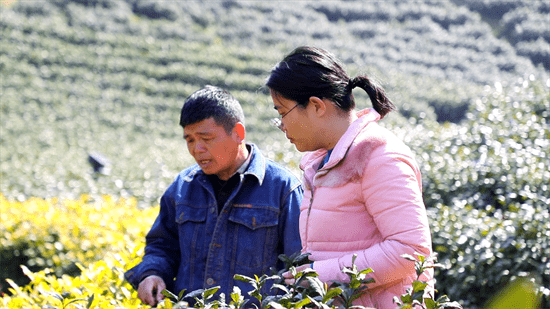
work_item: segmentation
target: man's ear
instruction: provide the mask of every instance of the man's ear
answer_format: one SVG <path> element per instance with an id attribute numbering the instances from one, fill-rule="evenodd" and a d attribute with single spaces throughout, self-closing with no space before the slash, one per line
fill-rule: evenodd
<path id="1" fill-rule="evenodd" d="M 246 130 L 244 124 L 240 122 L 237 122 L 233 130 L 237 134 L 238 142 L 241 143 L 245 138 L 246 134 Z"/>
<path id="2" fill-rule="evenodd" d="M 327 110 L 327 106 L 325 102 L 321 99 L 317 97 L 313 96 L 309 98 L 308 108 L 310 105 L 313 109 L 313 110 L 317 116 L 321 116 L 325 114 Z"/>

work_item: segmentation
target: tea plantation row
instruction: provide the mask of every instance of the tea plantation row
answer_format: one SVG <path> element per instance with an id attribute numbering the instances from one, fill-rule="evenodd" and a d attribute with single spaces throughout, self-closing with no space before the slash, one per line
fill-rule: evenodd
<path id="1" fill-rule="evenodd" d="M 296 45 L 311 44 L 329 48 L 346 62 L 352 75 L 364 71 L 382 81 L 404 117 L 457 122 L 464 118 L 467 107 L 487 84 L 493 84 L 496 79 L 508 83 L 526 72 L 537 71 L 528 60 L 517 56 L 510 45 L 494 36 L 491 29 L 474 13 L 449 1 L 425 2 L 380 2 L 375 6 L 356 1 L 300 2 L 292 5 L 257 1 L 189 1 L 176 3 L 161 1 L 51 1 L 36 6 L 33 2 L 17 1 L 1 7 L 0 71 L 8 78 L 2 78 L 2 149 L 0 156 L 1 191 L 8 197 L 23 200 L 31 196 L 76 198 L 81 194 L 106 194 L 138 197 L 143 205 L 154 205 L 174 174 L 193 161 L 186 154 L 177 123 L 179 109 L 184 98 L 205 84 L 214 84 L 229 89 L 242 102 L 247 116 L 248 141 L 258 143 L 270 158 L 281 160 L 297 171 L 298 156 L 282 135 L 269 125 L 268 119 L 275 115 L 263 83 L 271 66 Z M 110 175 L 91 175 L 86 154 L 97 150 L 111 160 Z M 360 108 L 371 105 L 363 92 L 356 92 Z M 394 116 L 387 121 L 404 122 L 402 118 Z"/>

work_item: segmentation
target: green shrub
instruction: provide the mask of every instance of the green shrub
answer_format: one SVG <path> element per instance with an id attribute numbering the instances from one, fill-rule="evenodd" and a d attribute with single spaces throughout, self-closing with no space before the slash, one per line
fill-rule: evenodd
<path id="1" fill-rule="evenodd" d="M 472 10 L 478 12 L 492 25 L 493 29 L 498 36 L 503 38 L 510 42 L 514 47 L 518 54 L 529 59 L 536 65 L 540 65 L 545 66 L 546 70 L 550 69 L 548 62 L 548 44 L 550 44 L 550 33 L 548 30 L 548 13 L 550 13 L 550 3 L 547 1 L 536 1 L 514 0 L 510 1 L 496 0 L 485 0 L 481 1 L 473 0 L 467 0 L 464 4 Z"/>
<path id="2" fill-rule="evenodd" d="M 66 200 L 33 198 L 22 202 L 9 201 L 0 193 L 0 263 L 2 270 L 0 277 L 0 293 L 6 293 L 8 286 L 4 280 L 9 279 L 21 286 L 29 283 L 29 278 L 22 273 L 21 264 L 31 271 L 49 269 L 48 273 L 59 277 L 68 275 L 75 276 L 79 274 L 81 269 L 77 265 L 87 265 L 100 260 L 108 254 L 121 254 L 129 251 L 143 243 L 146 232 L 151 225 L 159 209 L 152 206 L 144 210 L 137 209 L 135 199 L 122 199 L 117 201 L 106 195 L 100 200 L 94 201 L 88 196 L 83 196 L 78 200 Z"/>
<path id="3" fill-rule="evenodd" d="M 467 115 L 467 119 L 459 124 L 452 124 L 429 126 L 424 127 L 408 138 L 415 149 L 423 170 L 424 192 L 425 202 L 428 207 L 439 204 L 452 205 L 465 203 L 479 209 L 483 209 L 487 206 L 505 210 L 518 204 L 526 203 L 533 206 L 550 204 L 550 172 L 548 168 L 550 161 L 547 151 L 550 147 L 550 94 L 548 81 L 529 76 L 510 85 L 499 85 L 487 88 L 483 96 L 474 101 Z"/>
<path id="4" fill-rule="evenodd" d="M 87 266 L 78 263 L 81 274 L 74 277 L 64 275 L 60 277 L 53 276 L 50 270 L 33 272 L 23 265 L 22 270 L 30 279 L 31 283 L 23 288 L 10 279 L 6 279 L 10 286 L 10 295 L 2 295 L 0 305 L 17 308 L 151 308 L 137 299 L 137 294 L 124 279 L 124 270 L 143 253 L 143 243 L 131 251 L 105 255 L 102 259 Z M 353 301 L 362 295 L 367 288 L 366 284 L 374 281 L 367 276 L 373 271 L 370 269 L 360 270 L 352 263 L 351 267 L 341 270 L 349 276 L 349 282 L 345 283 L 335 282 L 329 286 L 321 282 L 317 277 L 317 273 L 310 268 L 297 272 L 295 261 L 303 261 L 303 255 L 290 257 L 280 256 L 282 260 L 288 260 L 287 268 L 280 271 L 291 271 L 296 279 L 294 284 L 286 285 L 279 274 L 250 277 L 235 274 L 235 279 L 249 283 L 253 289 L 248 293 L 263 308 L 363 308 L 351 305 Z M 187 294 L 185 289 L 176 295 L 168 291 L 162 291 L 166 298 L 159 304 L 158 308 L 258 308 L 257 305 L 249 305 L 249 300 L 245 300 L 239 288 L 235 288 L 229 297 L 229 303 L 222 294 L 217 300 L 213 298 L 219 287 L 213 287 L 208 289 L 192 291 Z M 433 257 L 425 257 L 420 255 L 416 257 L 404 255 L 403 257 L 414 262 L 418 277 L 411 288 L 403 294 L 395 297 L 395 308 L 407 309 L 416 304 L 425 303 L 427 309 L 452 308 L 463 308 L 456 302 L 452 302 L 446 295 L 435 299 L 432 295 L 424 297 L 428 283 L 418 279 L 422 273 L 431 268 L 438 267 Z M 265 292 L 262 288 L 269 281 L 280 282 L 273 285 L 275 290 L 280 290 L 282 293 Z M 187 306 L 190 300 L 195 301 L 192 307 Z"/>
<path id="5" fill-rule="evenodd" d="M 533 276 L 541 286 L 539 294 L 544 295 L 543 306 L 550 305 L 550 260 L 550 218 L 549 214 L 550 196 L 550 155 L 550 80 L 530 76 L 513 84 L 488 87 L 483 96 L 476 100 L 462 124 L 428 125 L 417 131 L 412 130 L 408 138 L 413 144 L 421 162 L 423 173 L 425 199 L 432 227 L 434 250 L 439 253 L 439 261 L 449 268 L 435 272 L 440 291 L 460 299 L 466 308 L 478 308 L 508 282 L 519 277 Z M 427 127 L 433 130 L 426 134 Z"/>
<path id="6" fill-rule="evenodd" d="M 544 297 L 543 306 L 550 305 L 550 260 L 550 218 L 547 206 L 540 205 L 516 204 L 517 209 L 489 211 L 473 209 L 470 205 L 455 205 L 451 206 L 436 205 L 428 210 L 431 221 L 434 250 L 439 253 L 438 260 L 447 268 L 436 270 L 437 287 L 440 292 L 461 300 L 462 305 L 466 308 L 479 308 L 507 284 L 519 278 L 526 278 L 532 280 L 539 287 L 537 293 L 540 297 Z"/>
<path id="7" fill-rule="evenodd" d="M 138 210 L 134 200 L 115 201 L 106 195 L 101 201 L 92 201 L 84 195 L 80 200 L 53 200 L 31 199 L 22 203 L 0 199 L 1 220 L 6 223 L 2 232 L 0 257 L 6 265 L 16 263 L 9 254 L 22 246 L 35 250 L 21 252 L 28 260 L 43 261 L 32 264 L 45 270 L 30 271 L 31 263 L 21 266 L 28 279 L 22 283 L 19 277 L 4 278 L 5 291 L 10 287 L 9 293 L 0 297 L 0 304 L 10 307 L 54 306 L 89 303 L 88 308 L 139 308 L 144 307 L 137 298 L 137 293 L 123 280 L 123 272 L 137 263 L 143 254 L 144 237 L 159 209 L 153 208 Z M 475 308 L 509 280 L 528 277 L 526 272 L 539 275 L 527 293 L 537 299 L 549 291 L 541 287 L 548 286 L 548 260 L 550 231 L 548 213 L 524 206 L 515 212 L 496 211 L 492 218 L 486 212 L 466 207 L 439 206 L 428 209 L 434 232 L 434 245 L 440 256 L 439 260 L 448 269 L 441 269 L 436 286 L 441 295 L 446 294 L 471 308 Z M 287 288 L 277 281 L 278 287 L 284 293 L 274 297 L 258 294 L 265 301 L 286 305 L 301 302 L 318 305 L 322 304 L 331 305 L 330 299 L 341 297 L 350 300 L 361 290 L 360 282 L 367 279 L 368 272 L 352 267 L 346 272 L 353 277 L 349 284 L 336 284 L 329 290 L 315 279 L 316 273 L 309 271 L 296 276 L 311 283 L 308 289 L 298 284 Z M 423 294 L 419 292 L 427 286 L 418 281 L 412 290 L 397 297 L 405 308 Z M 457 303 L 451 302 L 448 297 L 440 296 L 425 301 L 437 308 L 457 308 Z M 439 268 L 432 258 L 416 257 L 417 275 L 429 267 Z M 265 280 L 277 280 L 274 274 L 258 278 L 239 277 L 259 289 Z M 301 256 L 281 257 L 288 269 L 308 261 Z M 218 300 L 205 298 L 207 291 L 191 291 L 192 295 L 214 303 Z M 72 265 L 78 269 L 71 277 L 66 274 L 67 265 Z M 471 290 L 478 290 L 487 294 L 482 297 Z M 166 308 L 172 305 L 165 301 Z M 531 248 L 542 248 L 541 252 Z M 538 263 L 542 259 L 547 265 Z M 30 214 L 41 213 L 40 217 Z"/>
<path id="8" fill-rule="evenodd" d="M 535 64 L 544 66 L 545 70 L 550 70 L 550 61 L 547 60 L 550 59 L 550 40 L 545 40 L 541 38 L 536 39 L 536 40 L 528 42 L 519 42 L 516 46 L 517 51 L 518 55 L 524 56 L 530 58 L 533 62 Z"/>

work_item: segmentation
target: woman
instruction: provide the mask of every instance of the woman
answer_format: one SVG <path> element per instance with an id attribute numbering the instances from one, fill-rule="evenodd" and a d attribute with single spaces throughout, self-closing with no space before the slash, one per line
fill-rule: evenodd
<path id="1" fill-rule="evenodd" d="M 357 255 L 355 263 L 359 269 L 373 268 L 374 283 L 368 285 L 368 290 L 356 303 L 363 306 L 381 308 L 395 308 L 393 297 L 403 295 L 416 278 L 414 263 L 405 259 L 400 255 L 420 253 L 425 256 L 432 254 L 430 229 L 422 196 L 420 171 L 409 148 L 392 133 L 378 125 L 377 121 L 396 108 L 384 93 L 383 89 L 373 84 L 367 76 L 349 77 L 338 60 L 327 51 L 312 47 L 298 47 L 273 68 L 267 82 L 276 109 L 280 116 L 276 124 L 299 151 L 306 153 L 299 164 L 304 173 L 304 198 L 301 205 L 300 232 L 303 253 L 310 253 L 311 265 L 301 266 L 298 271 L 311 266 L 319 275 L 319 279 L 324 282 L 338 281 L 343 282 L 349 278 L 340 270 L 351 266 L 352 256 Z M 374 108 L 356 112 L 352 90 L 358 86 L 367 92 Z M 292 274 L 284 273 L 287 283 L 293 282 Z M 425 275 L 422 280 L 431 281 L 433 274 Z"/>

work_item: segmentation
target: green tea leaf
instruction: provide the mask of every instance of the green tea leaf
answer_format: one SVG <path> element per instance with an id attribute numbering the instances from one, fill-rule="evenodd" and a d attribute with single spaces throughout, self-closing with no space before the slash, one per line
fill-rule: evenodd
<path id="1" fill-rule="evenodd" d="M 332 288 L 328 290 L 323 298 L 323 302 L 327 302 L 329 300 L 338 296 L 342 293 L 342 289 L 340 288 Z"/>
<path id="2" fill-rule="evenodd" d="M 172 299 L 176 301 L 178 300 L 178 297 L 174 294 L 168 290 L 166 289 L 165 289 L 161 291 L 161 294 L 170 299 Z M 184 289 L 183 291 L 185 291 Z"/>
<path id="3" fill-rule="evenodd" d="M 219 286 L 214 286 L 216 287 L 212 287 L 204 291 L 203 296 L 205 300 L 208 299 L 214 295 L 221 287 Z"/>

